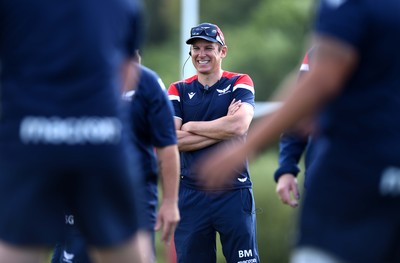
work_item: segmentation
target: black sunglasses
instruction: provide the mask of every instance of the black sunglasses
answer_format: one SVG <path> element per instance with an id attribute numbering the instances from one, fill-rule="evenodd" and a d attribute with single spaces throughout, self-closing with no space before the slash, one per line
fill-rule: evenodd
<path id="1" fill-rule="evenodd" d="M 210 37 L 214 37 L 215 38 L 218 34 L 218 32 L 216 28 L 212 27 L 193 27 L 191 30 L 191 36 L 198 36 L 202 34 L 204 32 L 205 35 Z"/>

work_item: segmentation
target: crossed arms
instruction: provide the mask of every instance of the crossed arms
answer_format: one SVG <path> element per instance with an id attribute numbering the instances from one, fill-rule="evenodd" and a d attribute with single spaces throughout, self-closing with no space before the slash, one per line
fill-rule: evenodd
<path id="1" fill-rule="evenodd" d="M 234 99 L 229 106 L 227 115 L 211 121 L 194 121 L 188 122 L 182 125 L 182 120 L 178 118 L 175 118 L 175 126 L 177 131 L 178 145 L 179 151 L 194 151 L 234 137 L 243 135 L 247 132 L 254 114 L 254 110 L 251 105 Z"/>

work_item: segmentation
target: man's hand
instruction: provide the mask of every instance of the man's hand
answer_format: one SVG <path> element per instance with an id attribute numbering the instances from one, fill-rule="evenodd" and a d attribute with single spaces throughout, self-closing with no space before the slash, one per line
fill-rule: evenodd
<path id="1" fill-rule="evenodd" d="M 288 205 L 294 208 L 298 206 L 298 201 L 300 198 L 297 181 L 296 177 L 293 175 L 288 173 L 280 176 L 277 184 L 276 191 L 279 196 L 280 199 L 283 203 Z"/>
<path id="2" fill-rule="evenodd" d="M 227 116 L 232 115 L 234 115 L 237 111 L 242 105 L 242 104 L 241 100 L 235 101 L 237 100 L 233 99 L 228 109 L 228 111 Z"/>
<path id="3" fill-rule="evenodd" d="M 161 240 L 167 244 L 169 244 L 173 235 L 175 231 L 176 227 L 180 220 L 180 216 L 177 201 L 175 200 L 163 200 L 159 210 L 158 213 L 155 228 L 156 232 L 162 228 Z"/>

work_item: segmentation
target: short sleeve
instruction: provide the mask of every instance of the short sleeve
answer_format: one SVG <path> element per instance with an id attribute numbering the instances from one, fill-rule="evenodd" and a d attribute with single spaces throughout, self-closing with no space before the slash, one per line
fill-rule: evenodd
<path id="1" fill-rule="evenodd" d="M 233 88 L 234 96 L 235 99 L 249 104 L 255 107 L 254 96 L 255 98 L 255 92 L 254 85 L 252 79 L 246 74 L 242 74 L 236 81 Z"/>
<path id="2" fill-rule="evenodd" d="M 182 119 L 183 118 L 183 114 L 181 108 L 181 103 L 179 91 L 177 86 L 178 84 L 179 83 L 174 83 L 170 85 L 168 89 L 168 97 L 172 104 L 174 111 L 174 116 Z"/>
<path id="3" fill-rule="evenodd" d="M 152 137 L 152 144 L 157 147 L 164 147 L 164 146 L 176 144 L 176 135 L 175 126 L 173 118 L 173 111 L 171 103 L 168 99 L 165 89 L 160 85 L 160 78 L 158 77 L 153 80 L 152 86 L 153 88 L 147 94 L 148 100 L 150 104 L 148 115 Z"/>

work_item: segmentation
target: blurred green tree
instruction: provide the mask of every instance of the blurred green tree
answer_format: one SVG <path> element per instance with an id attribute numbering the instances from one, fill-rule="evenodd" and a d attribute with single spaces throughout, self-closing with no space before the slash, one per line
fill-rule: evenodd
<path id="1" fill-rule="evenodd" d="M 306 48 L 306 41 L 310 23 L 312 19 L 312 0 L 295 1 L 291 0 L 253 0 L 250 5 L 246 0 L 215 1 L 211 0 L 200 0 L 200 20 L 218 24 L 224 32 L 229 49 L 229 53 L 222 66 L 227 70 L 247 73 L 252 77 L 256 87 L 256 100 L 260 101 L 269 99 L 285 76 L 291 71 L 298 67 Z M 146 0 L 146 40 L 142 51 L 144 64 L 156 70 L 163 79 L 167 86 L 172 82 L 179 79 L 183 70 L 179 64 L 180 0 Z"/>

